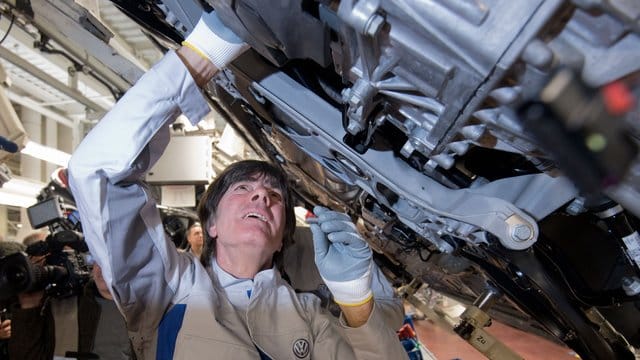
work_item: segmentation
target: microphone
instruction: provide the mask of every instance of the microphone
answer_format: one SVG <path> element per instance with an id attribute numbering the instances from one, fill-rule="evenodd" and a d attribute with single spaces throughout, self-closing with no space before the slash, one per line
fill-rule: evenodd
<path id="1" fill-rule="evenodd" d="M 0 136 L 0 150 L 2 150 L 6 151 L 10 153 L 16 153 L 18 150 L 18 145 L 14 142 L 9 140 L 2 136 Z"/>

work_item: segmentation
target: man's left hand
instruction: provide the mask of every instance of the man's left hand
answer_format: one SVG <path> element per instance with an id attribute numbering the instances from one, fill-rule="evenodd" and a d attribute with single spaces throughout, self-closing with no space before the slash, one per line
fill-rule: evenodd
<path id="1" fill-rule="evenodd" d="M 372 253 L 368 245 L 362 238 L 348 215 L 330 210 L 320 206 L 316 206 L 313 211 L 317 217 L 308 219 L 313 237 L 315 254 L 315 261 L 321 276 L 332 293 L 336 302 L 340 305 L 347 306 L 359 306 L 372 299 L 371 283 Z"/>

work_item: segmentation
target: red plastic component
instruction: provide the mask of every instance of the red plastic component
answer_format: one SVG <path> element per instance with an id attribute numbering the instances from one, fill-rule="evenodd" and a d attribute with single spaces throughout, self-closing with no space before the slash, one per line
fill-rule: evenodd
<path id="1" fill-rule="evenodd" d="M 417 336 L 413 328 L 408 324 L 404 324 L 397 333 L 400 340 L 407 339 L 413 339 L 417 338 Z"/>
<path id="2" fill-rule="evenodd" d="M 603 87 L 602 92 L 604 103 L 609 113 L 616 115 L 621 115 L 631 110 L 635 104 L 635 99 L 632 93 L 624 83 L 617 81 L 609 84 Z"/>

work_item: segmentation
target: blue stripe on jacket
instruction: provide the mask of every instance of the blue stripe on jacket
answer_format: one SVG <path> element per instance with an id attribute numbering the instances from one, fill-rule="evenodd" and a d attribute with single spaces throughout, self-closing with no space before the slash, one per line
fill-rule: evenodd
<path id="1" fill-rule="evenodd" d="M 156 358 L 160 360 L 173 359 L 178 332 L 181 328 L 186 308 L 186 304 L 177 304 L 168 312 L 164 315 L 158 328 L 158 340 L 157 345 Z M 272 359 L 265 354 L 256 346 L 261 360 L 270 360 Z M 249 289 L 247 294 L 250 298 L 251 292 Z"/>
<path id="2" fill-rule="evenodd" d="M 177 337 L 179 331 L 181 327 L 186 309 L 186 304 L 177 304 L 164 315 L 159 325 L 158 332 L 156 358 L 164 360 L 167 359 L 173 359 Z"/>

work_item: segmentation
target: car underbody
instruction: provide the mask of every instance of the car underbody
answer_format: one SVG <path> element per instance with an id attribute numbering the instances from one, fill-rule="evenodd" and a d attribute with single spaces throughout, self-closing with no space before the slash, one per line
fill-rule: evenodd
<path id="1" fill-rule="evenodd" d="M 640 239 L 636 230 L 640 213 L 640 163 L 637 158 L 639 129 L 640 7 L 633 1 L 488 0 L 476 1 L 353 0 L 333 1 L 151 1 L 112 1 L 145 28 L 163 49 L 176 47 L 197 21 L 201 11 L 215 8 L 224 23 L 253 47 L 215 77 L 206 90 L 213 103 L 258 155 L 281 166 L 288 173 L 299 204 L 308 207 L 319 204 L 350 213 L 374 250 L 378 263 L 398 286 L 419 282 L 466 303 L 472 303 L 489 289 L 500 296 L 490 315 L 564 343 L 586 359 L 633 359 L 633 347 L 640 347 Z"/>

